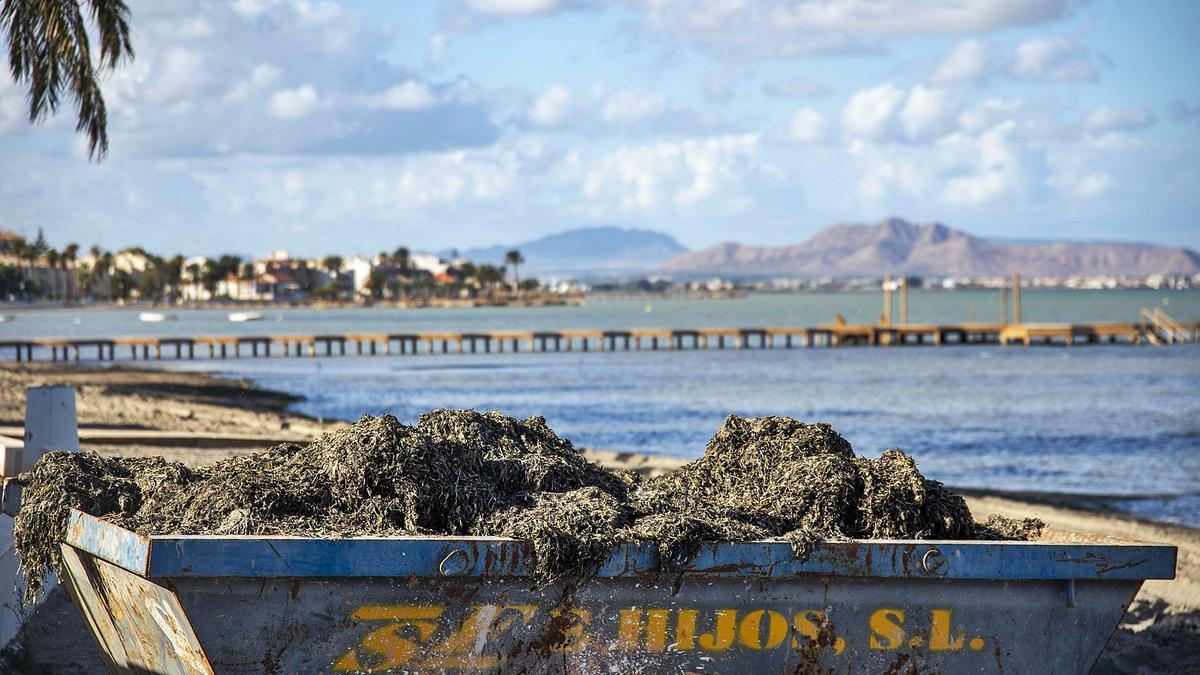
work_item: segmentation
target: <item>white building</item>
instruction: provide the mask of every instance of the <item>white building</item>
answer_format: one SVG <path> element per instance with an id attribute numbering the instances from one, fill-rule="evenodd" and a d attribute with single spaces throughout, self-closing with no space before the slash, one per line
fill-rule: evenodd
<path id="1" fill-rule="evenodd" d="M 366 286 L 371 274 L 377 263 L 375 259 L 356 255 L 344 260 L 339 275 L 345 274 L 351 277 L 354 296 L 369 295 Z"/>
<path id="2" fill-rule="evenodd" d="M 409 266 L 414 269 L 419 270 L 426 271 L 435 276 L 444 273 L 450 268 L 450 264 L 446 261 L 434 255 L 425 253 L 414 253 L 409 255 Z"/>
<path id="3" fill-rule="evenodd" d="M 212 296 L 203 285 L 202 276 L 204 267 L 208 260 L 205 256 L 192 256 L 184 260 L 181 276 L 180 298 L 185 301 L 208 301 Z"/>
<path id="4" fill-rule="evenodd" d="M 140 274 L 146 270 L 149 264 L 149 257 L 139 252 L 127 251 L 122 251 L 115 254 L 113 258 L 113 268 L 117 271 L 122 271 L 131 275 L 135 276 Z"/>

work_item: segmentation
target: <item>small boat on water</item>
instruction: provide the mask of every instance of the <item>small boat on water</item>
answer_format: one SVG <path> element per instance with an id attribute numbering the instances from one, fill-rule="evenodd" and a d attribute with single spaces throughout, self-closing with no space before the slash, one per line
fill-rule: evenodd
<path id="1" fill-rule="evenodd" d="M 260 312 L 232 312 L 227 315 L 228 322 L 238 322 L 257 321 L 263 319 L 263 314 Z"/>
<path id="2" fill-rule="evenodd" d="M 162 322 L 177 319 L 175 315 L 166 314 L 159 312 L 141 312 L 138 316 L 139 320 L 143 322 L 154 323 Z"/>
<path id="3" fill-rule="evenodd" d="M 7 322 L 11 322 L 16 320 L 16 316 L 11 314 L 5 314 L 7 315 L 0 314 L 0 323 Z"/>

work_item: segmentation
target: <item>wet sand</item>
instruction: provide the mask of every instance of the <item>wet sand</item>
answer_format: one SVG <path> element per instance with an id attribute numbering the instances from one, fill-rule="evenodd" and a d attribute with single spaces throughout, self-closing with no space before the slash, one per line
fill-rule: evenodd
<path id="1" fill-rule="evenodd" d="M 249 382 L 220 379 L 201 374 L 154 371 L 122 366 L 109 368 L 67 367 L 51 364 L 7 365 L 0 373 L 0 427 L 18 428 L 23 424 L 24 388 L 44 384 L 65 384 L 77 387 L 77 406 L 84 448 L 116 455 L 158 455 L 191 464 L 209 464 L 227 456 L 259 450 L 252 442 L 233 449 L 200 447 L 190 440 L 173 446 L 160 438 L 152 443 L 125 442 L 107 445 L 86 439 L 103 431 L 130 430 L 153 436 L 155 431 L 197 436 L 237 434 L 264 437 L 263 447 L 276 440 L 309 438 L 337 426 L 338 422 L 313 419 L 286 411 L 294 396 L 254 388 Z M 1176 580 L 1147 582 L 1098 665 L 1097 673 L 1200 672 L 1200 530 L 1142 520 L 1104 509 L 1102 500 L 1025 493 L 1018 495 L 963 490 L 973 514 L 981 520 L 993 512 L 1012 517 L 1039 517 L 1048 524 L 1047 539 L 1070 539 L 1071 533 L 1172 544 L 1179 548 Z M 586 451 L 593 460 L 613 468 L 628 468 L 651 474 L 673 470 L 682 460 L 626 452 Z M 30 658 L 49 657 L 56 648 L 38 639 Z"/>

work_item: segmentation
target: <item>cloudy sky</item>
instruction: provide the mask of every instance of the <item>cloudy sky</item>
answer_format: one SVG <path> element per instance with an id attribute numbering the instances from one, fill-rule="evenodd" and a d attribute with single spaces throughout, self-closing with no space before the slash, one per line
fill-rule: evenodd
<path id="1" fill-rule="evenodd" d="M 24 120 L 24 92 L 0 73 L 0 227 L 31 234 L 43 226 L 53 244 L 141 245 L 162 252 L 261 254 L 279 246 L 300 254 L 455 247 L 516 242 L 577 226 L 605 224 L 665 230 L 692 248 L 729 240 L 760 244 L 794 244 L 831 223 L 875 221 L 890 215 L 941 222 L 983 235 L 1015 239 L 1137 240 L 1200 248 L 1200 2 L 1093 0 L 450 0 L 439 2 L 284 0 L 130 0 L 137 58 L 106 78 L 112 152 L 103 165 L 90 164 L 70 113 L 33 127 Z"/>

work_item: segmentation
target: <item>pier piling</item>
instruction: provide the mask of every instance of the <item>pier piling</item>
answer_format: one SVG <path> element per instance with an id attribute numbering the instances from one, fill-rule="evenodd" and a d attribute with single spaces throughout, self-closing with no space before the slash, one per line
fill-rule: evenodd
<path id="1" fill-rule="evenodd" d="M 36 338 L 0 340 L 0 360 L 10 355 L 15 362 L 32 362 L 38 357 L 55 361 L 82 361 L 87 350 L 98 361 L 116 361 L 117 347 L 126 347 L 129 360 L 196 359 L 196 345 L 200 345 L 210 359 L 240 358 L 243 344 L 252 358 L 346 356 L 348 341 L 354 344 L 353 354 L 360 357 L 393 354 L 392 343 L 397 344 L 397 355 L 491 353 L 493 344 L 498 352 L 522 352 L 522 343 L 530 353 L 574 352 L 577 339 L 580 352 L 660 350 L 689 351 L 726 348 L 726 338 L 732 338 L 735 350 L 795 348 L 798 340 L 805 348 L 863 345 L 919 346 L 1005 344 L 1094 344 L 1119 342 L 1129 344 L 1170 344 L 1195 341 L 1200 333 L 1198 322 L 1178 322 L 1159 308 L 1143 310 L 1142 320 L 1135 323 L 1099 322 L 1088 323 L 1030 324 L 1021 323 L 1020 277 L 1012 276 L 1012 322 L 911 325 L 908 321 L 904 280 L 899 281 L 900 297 L 898 323 L 891 323 L 887 303 L 879 324 L 850 324 L 841 319 L 831 324 L 804 327 L 682 328 L 641 328 L 622 330 L 572 330 L 502 331 L 464 333 L 368 334 L 252 336 L 142 337 L 63 339 Z M 1002 291 L 1001 308 L 1007 304 Z"/>

